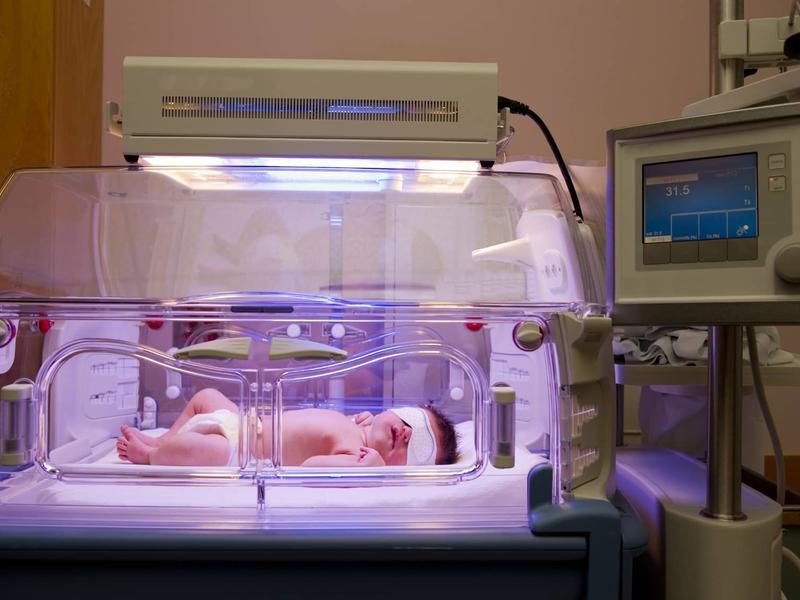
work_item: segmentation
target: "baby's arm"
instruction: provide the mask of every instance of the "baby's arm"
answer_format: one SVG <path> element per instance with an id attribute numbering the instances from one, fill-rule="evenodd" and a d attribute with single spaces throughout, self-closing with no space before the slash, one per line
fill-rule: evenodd
<path id="1" fill-rule="evenodd" d="M 304 461 L 301 466 L 308 467 L 331 467 L 346 466 L 350 467 L 379 466 L 385 466 L 384 460 L 376 450 L 366 447 L 361 447 L 358 454 L 347 453 L 327 455 L 319 455 L 313 456 Z"/>
<path id="2" fill-rule="evenodd" d="M 368 411 L 363 411 L 351 417 L 353 421 L 356 425 L 365 426 L 370 425 L 373 421 L 374 417 L 373 414 Z"/>

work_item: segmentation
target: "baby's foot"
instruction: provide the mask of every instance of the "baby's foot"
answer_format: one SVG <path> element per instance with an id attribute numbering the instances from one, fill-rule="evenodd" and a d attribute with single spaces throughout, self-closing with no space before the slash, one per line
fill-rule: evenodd
<path id="1" fill-rule="evenodd" d="M 124 437 L 129 440 L 136 439 L 148 446 L 155 447 L 160 446 L 160 439 L 156 437 L 150 436 L 143 433 L 137 429 L 123 424 L 120 429 Z"/>
<path id="2" fill-rule="evenodd" d="M 135 464 L 150 464 L 149 456 L 156 448 L 143 443 L 136 438 L 129 439 L 121 435 L 117 440 L 117 446 L 118 456 L 122 459 Z"/>
<path id="3" fill-rule="evenodd" d="M 116 446 L 118 457 L 122 460 L 128 461 L 128 440 L 123 436 L 118 436 Z"/>

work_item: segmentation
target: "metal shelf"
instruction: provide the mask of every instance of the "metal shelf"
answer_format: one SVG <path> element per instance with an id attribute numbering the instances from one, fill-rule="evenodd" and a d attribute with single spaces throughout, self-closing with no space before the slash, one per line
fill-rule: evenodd
<path id="1" fill-rule="evenodd" d="M 615 378 L 617 384 L 636 386 L 651 385 L 707 385 L 707 365 L 688 366 L 636 364 L 615 364 Z M 800 386 L 800 354 L 794 354 L 794 361 L 790 363 L 761 367 L 762 377 L 765 386 Z M 752 373 L 749 365 L 745 362 L 743 366 L 743 385 L 752 385 Z"/>

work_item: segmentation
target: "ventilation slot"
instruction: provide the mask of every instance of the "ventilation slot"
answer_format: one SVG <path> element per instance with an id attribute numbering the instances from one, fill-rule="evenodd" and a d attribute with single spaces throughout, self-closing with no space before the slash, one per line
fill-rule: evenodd
<path id="1" fill-rule="evenodd" d="M 232 118 L 255 119 L 298 120 L 388 121 L 393 122 L 458 122 L 458 101 L 418 100 L 337 99 L 297 98 L 171 96 L 163 96 L 161 110 L 162 118 Z"/>

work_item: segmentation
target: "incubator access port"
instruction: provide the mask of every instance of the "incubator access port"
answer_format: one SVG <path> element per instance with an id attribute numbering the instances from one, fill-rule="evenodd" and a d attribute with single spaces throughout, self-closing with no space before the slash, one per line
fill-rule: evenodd
<path id="1" fill-rule="evenodd" d="M 160 461 L 150 459 L 150 455 L 164 443 L 165 425 L 173 428 L 173 433 L 196 426 L 209 428 L 209 418 L 199 424 L 192 410 L 179 410 L 178 419 L 170 423 L 170 415 L 180 406 L 182 394 L 165 394 L 156 413 L 157 399 L 147 395 L 140 401 L 143 376 L 163 381 L 160 371 L 178 376 L 182 390 L 190 393 L 199 388 L 215 387 L 221 389 L 245 411 L 251 406 L 250 383 L 247 372 L 184 360 L 145 345 L 121 340 L 89 338 L 70 342 L 52 352 L 39 371 L 35 385 L 41 406 L 40 412 L 42 425 L 38 439 L 37 461 L 46 472 L 63 478 L 112 477 L 236 477 L 249 463 L 246 432 L 241 432 L 238 417 L 220 420 L 220 433 L 226 437 L 226 454 L 224 462 L 213 461 L 215 466 L 234 467 L 225 471 L 205 472 L 194 469 L 190 461 L 171 461 L 173 469 L 147 469 Z M 211 465 L 205 457 L 198 461 Z"/>
<path id="2" fill-rule="evenodd" d="M 274 379 L 273 404 L 277 423 L 273 424 L 272 461 L 281 478 L 311 477 L 317 480 L 335 475 L 324 470 L 333 467 L 410 467 L 398 471 L 374 472 L 368 469 L 350 472 L 350 476 L 378 481 L 387 476 L 395 480 L 413 478 L 418 475 L 447 478 L 473 471 L 482 463 L 474 460 L 467 466 L 458 460 L 458 445 L 452 407 L 445 411 L 445 404 L 454 402 L 446 387 L 446 374 L 456 368 L 464 372 L 465 392 L 458 403 L 476 421 L 482 418 L 482 404 L 487 389 L 483 373 L 473 359 L 454 348 L 438 341 L 429 341 L 381 345 L 338 361 L 286 369 Z M 330 428 L 325 435 L 337 437 L 339 448 L 353 447 L 338 452 L 338 457 L 321 454 L 306 456 L 303 446 L 295 442 L 298 430 L 310 431 L 313 427 Z M 318 390 L 323 400 L 309 409 L 307 399 L 311 390 Z M 476 447 L 482 455 L 482 436 Z M 474 436 L 466 441 L 472 446 L 475 442 Z M 415 475 L 414 468 L 427 469 Z M 484 430 L 479 422 L 478 434 Z"/>

